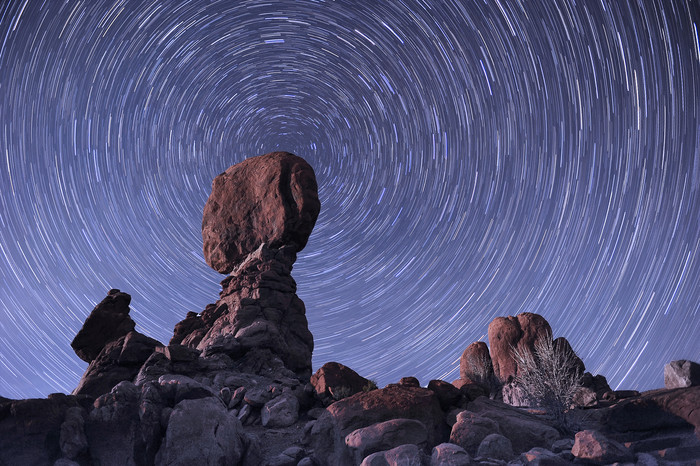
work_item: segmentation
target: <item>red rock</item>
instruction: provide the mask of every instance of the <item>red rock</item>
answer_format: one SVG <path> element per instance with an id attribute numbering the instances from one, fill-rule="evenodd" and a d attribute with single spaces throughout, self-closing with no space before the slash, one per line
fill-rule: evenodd
<path id="1" fill-rule="evenodd" d="M 489 384 L 494 373 L 489 349 L 485 342 L 478 341 L 469 345 L 464 351 L 460 359 L 460 379 L 467 379 L 480 384 L 485 385 Z"/>
<path id="2" fill-rule="evenodd" d="M 451 407 L 460 405 L 460 402 L 462 398 L 462 392 L 457 388 L 448 382 L 441 380 L 431 380 L 429 383 L 427 388 L 435 392 L 438 397 L 442 409 L 446 411 Z"/>
<path id="3" fill-rule="evenodd" d="M 302 250 L 306 244 L 317 219 L 320 209 L 315 176 L 312 168 L 305 160 L 287 152 L 275 152 L 251 158 L 231 167 L 214 179 L 211 194 L 204 208 L 202 228 L 204 256 L 208 264 L 220 273 L 230 273 L 237 264 L 264 243 L 271 248 L 279 248 L 286 245 L 293 246 L 297 252 Z"/>
<path id="4" fill-rule="evenodd" d="M 366 456 L 376 452 L 388 450 L 404 444 L 412 444 L 417 445 L 421 448 L 425 448 L 427 440 L 427 432 L 425 426 L 419 421 L 411 419 L 393 419 L 353 431 L 345 437 L 345 442 L 352 452 L 356 463 L 360 463 Z"/>
<path id="5" fill-rule="evenodd" d="M 575 442 L 571 452 L 577 458 L 601 464 L 609 464 L 617 462 L 631 462 L 634 458 L 633 454 L 629 450 L 619 443 L 606 437 L 600 433 L 594 430 L 586 430 L 575 433 Z"/>
<path id="6" fill-rule="evenodd" d="M 420 383 L 418 379 L 416 377 L 410 376 L 408 377 L 403 377 L 399 380 L 398 384 L 403 386 L 420 387 Z"/>
<path id="7" fill-rule="evenodd" d="M 517 365 L 512 355 L 512 348 L 534 350 L 535 342 L 540 338 L 551 338 L 552 331 L 548 322 L 540 315 L 526 312 L 516 316 L 498 317 L 489 324 L 488 331 L 488 336 L 490 347 L 490 352 L 494 373 L 501 383 L 506 383 L 509 378 L 517 376 Z"/>
<path id="8" fill-rule="evenodd" d="M 318 395 L 332 396 L 346 390 L 345 396 L 349 396 L 361 392 L 364 388 L 369 386 L 369 381 L 355 372 L 355 371 L 348 367 L 336 362 L 328 362 L 316 371 L 311 377 L 310 382 Z"/>
<path id="9" fill-rule="evenodd" d="M 70 344 L 79 357 L 90 364 L 100 353 L 106 344 L 119 338 L 134 330 L 135 322 L 129 317 L 131 296 L 116 289 L 112 289 L 105 298 L 93 310 L 87 318 L 81 329 Z"/>

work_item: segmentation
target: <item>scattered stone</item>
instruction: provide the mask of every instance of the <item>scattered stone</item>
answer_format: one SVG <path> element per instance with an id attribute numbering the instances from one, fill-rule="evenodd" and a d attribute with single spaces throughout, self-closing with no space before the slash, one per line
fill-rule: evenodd
<path id="1" fill-rule="evenodd" d="M 430 462 L 430 466 L 467 466 L 471 464 L 471 456 L 461 447 L 452 443 L 442 443 L 433 448 Z"/>
<path id="2" fill-rule="evenodd" d="M 664 370 L 664 384 L 667 389 L 682 388 L 700 385 L 700 364 L 687 360 L 676 360 L 665 365 Z"/>
<path id="3" fill-rule="evenodd" d="M 250 158 L 229 168 L 214 179 L 211 193 L 204 208 L 202 227 L 204 257 L 209 265 L 220 273 L 228 274 L 247 256 L 264 244 L 274 248 L 290 245 L 298 252 L 306 245 L 320 210 L 315 176 L 312 168 L 305 160 L 287 152 L 275 152 Z"/>
<path id="4" fill-rule="evenodd" d="M 293 424 L 298 420 L 299 414 L 299 403 L 296 397 L 290 393 L 284 393 L 279 396 L 266 403 L 261 410 L 261 417 L 262 425 L 269 428 L 282 427 L 287 427 Z"/>
<path id="5" fill-rule="evenodd" d="M 483 457 L 507 461 L 511 460 L 514 456 L 512 445 L 511 441 L 502 435 L 494 433 L 489 435 L 484 438 L 478 448 L 476 455 L 479 457 Z"/>
<path id="6" fill-rule="evenodd" d="M 419 421 L 411 419 L 394 419 L 374 424 L 370 426 L 358 429 L 352 432 L 345 437 L 345 443 L 350 449 L 357 464 L 368 455 L 379 451 L 388 450 L 401 445 L 408 444 L 414 444 L 422 448 L 427 447 L 427 431 L 424 425 Z"/>
<path id="7" fill-rule="evenodd" d="M 629 450 L 619 443 L 611 439 L 609 439 L 599 432 L 594 430 L 584 430 L 575 434 L 575 442 L 571 453 L 577 458 L 601 464 L 608 464 L 616 462 L 630 462 L 634 459 L 633 455 Z"/>

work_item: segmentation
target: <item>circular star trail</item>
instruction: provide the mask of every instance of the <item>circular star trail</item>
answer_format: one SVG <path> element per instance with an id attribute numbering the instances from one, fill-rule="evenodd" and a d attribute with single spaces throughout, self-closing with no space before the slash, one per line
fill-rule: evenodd
<path id="1" fill-rule="evenodd" d="M 486 339 L 487 324 L 495 317 L 531 311 L 548 318 L 556 336 L 566 336 L 591 372 L 605 375 L 613 388 L 646 389 L 663 386 L 663 365 L 673 359 L 700 359 L 700 40 L 700 9 L 695 1 L 416 1 L 368 2 L 336 1 L 68 1 L 12 0 L 0 10 L 0 396 L 29 397 L 72 391 L 85 367 L 68 345 L 90 311 L 112 287 L 132 294 L 132 314 L 141 332 L 167 343 L 176 322 L 216 300 L 221 277 L 205 265 L 201 252 L 200 217 L 214 176 L 247 157 L 282 149 L 308 159 L 317 175 L 323 212 L 293 271 L 315 340 L 314 369 L 328 361 L 340 361 L 382 385 L 413 374 L 425 385 L 431 378 L 456 379 L 460 352 L 473 341 Z"/>

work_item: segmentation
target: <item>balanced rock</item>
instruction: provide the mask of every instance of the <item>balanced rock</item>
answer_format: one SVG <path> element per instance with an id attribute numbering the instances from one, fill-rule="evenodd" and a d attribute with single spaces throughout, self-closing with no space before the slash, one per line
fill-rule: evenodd
<path id="1" fill-rule="evenodd" d="M 264 244 L 273 249 L 291 245 L 297 253 L 305 247 L 320 211 L 315 175 L 310 165 L 303 159 L 287 152 L 275 152 L 250 158 L 229 168 L 214 179 L 211 194 L 205 206 L 202 225 L 203 247 L 205 259 L 210 266 L 221 273 L 229 273 L 248 255 Z"/>
<path id="2" fill-rule="evenodd" d="M 71 345 L 77 355 L 86 362 L 90 363 L 98 356 L 106 344 L 119 338 L 134 330 L 135 322 L 129 317 L 131 296 L 116 289 L 111 289 L 104 300 L 95 307 L 72 342 Z"/>

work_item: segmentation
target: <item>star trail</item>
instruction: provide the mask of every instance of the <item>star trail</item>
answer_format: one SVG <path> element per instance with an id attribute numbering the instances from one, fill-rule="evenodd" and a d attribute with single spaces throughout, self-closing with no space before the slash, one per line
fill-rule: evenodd
<path id="1" fill-rule="evenodd" d="M 591 372 L 606 375 L 612 388 L 644 390 L 663 386 L 663 364 L 675 359 L 700 359 L 700 5 L 694 0 L 505 1 L 204 1 L 10 0 L 0 10 L 0 395 L 16 399 L 72 391 L 86 367 L 69 346 L 93 306 L 115 287 L 132 295 L 132 315 L 139 331 L 167 343 L 176 322 L 217 299 L 221 277 L 202 258 L 201 215 L 214 176 L 247 157 L 282 149 L 306 158 L 317 173 L 322 210 L 315 229 L 293 271 L 315 341 L 314 370 L 327 361 L 339 361 L 383 385 L 405 377 L 456 379 L 460 354 L 472 341 L 484 340 L 492 318 L 528 311 L 544 315 L 556 336 L 566 336 Z"/>

